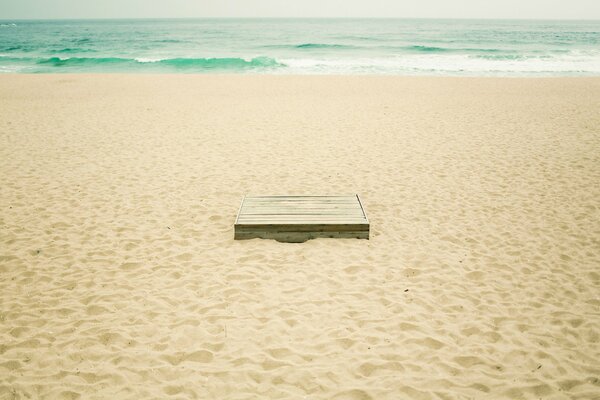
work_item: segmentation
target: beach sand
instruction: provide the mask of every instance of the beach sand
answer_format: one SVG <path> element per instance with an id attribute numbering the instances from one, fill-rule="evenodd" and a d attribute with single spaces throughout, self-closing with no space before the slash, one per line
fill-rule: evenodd
<path id="1" fill-rule="evenodd" d="M 0 75 L 0 399 L 155 399 L 496 399 L 599 399 L 600 391 L 600 78 L 475 78 L 198 75 L 62 75 Z M 267 240 L 233 241 L 233 222 L 244 194 L 344 194 L 359 193 L 371 223 L 371 240 L 321 239 L 293 245 Z"/>

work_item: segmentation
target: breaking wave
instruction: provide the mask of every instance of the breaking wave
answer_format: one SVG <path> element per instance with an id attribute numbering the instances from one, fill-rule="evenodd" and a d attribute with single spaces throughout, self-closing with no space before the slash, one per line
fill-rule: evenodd
<path id="1" fill-rule="evenodd" d="M 58 68 L 76 67 L 80 68 L 85 67 L 102 69 L 113 66 L 118 67 L 124 67 L 131 66 L 137 69 L 143 68 L 152 69 L 163 67 L 167 67 L 182 70 L 238 70 L 264 68 L 274 68 L 284 66 L 275 59 L 267 57 L 256 57 L 248 60 L 241 58 L 177 58 L 155 59 L 108 57 L 101 58 L 83 57 L 71 57 L 67 58 L 55 57 L 49 57 L 51 58 L 37 59 L 35 63 L 41 66 L 48 66 Z"/>

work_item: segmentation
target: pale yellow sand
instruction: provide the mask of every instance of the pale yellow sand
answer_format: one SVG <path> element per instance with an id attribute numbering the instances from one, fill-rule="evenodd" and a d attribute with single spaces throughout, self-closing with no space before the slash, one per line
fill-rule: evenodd
<path id="1" fill-rule="evenodd" d="M 26 76 L 2 75 L 0 85 L 0 398 L 181 399 L 464 399 L 499 398 L 600 399 L 600 79 L 485 79 L 358 77 L 79 75 Z M 233 241 L 233 222 L 243 194 L 345 194 L 360 193 L 372 225 L 372 240 L 316 240 L 301 244 L 283 244 L 271 241 Z"/>

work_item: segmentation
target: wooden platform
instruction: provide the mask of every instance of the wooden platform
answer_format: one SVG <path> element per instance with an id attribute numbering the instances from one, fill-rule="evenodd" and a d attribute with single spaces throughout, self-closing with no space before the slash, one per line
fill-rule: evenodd
<path id="1" fill-rule="evenodd" d="M 250 239 L 254 238 L 273 239 L 284 242 L 302 242 L 315 238 L 351 238 L 368 239 L 370 226 L 358 195 L 348 195 L 346 196 L 246 196 L 243 200 L 234 227 L 235 239 Z"/>

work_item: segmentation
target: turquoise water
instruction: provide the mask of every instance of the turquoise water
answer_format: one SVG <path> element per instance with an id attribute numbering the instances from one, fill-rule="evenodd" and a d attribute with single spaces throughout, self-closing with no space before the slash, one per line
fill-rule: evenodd
<path id="1" fill-rule="evenodd" d="M 288 74 L 397 74 L 402 75 L 547 76 L 600 75 L 600 21 L 444 20 L 354 19 L 181 19 L 177 20 L 85 20 L 43 21 L 0 21 L 0 72 L 42 73 L 63 72 L 167 72 L 186 73 L 225 72 Z"/>

